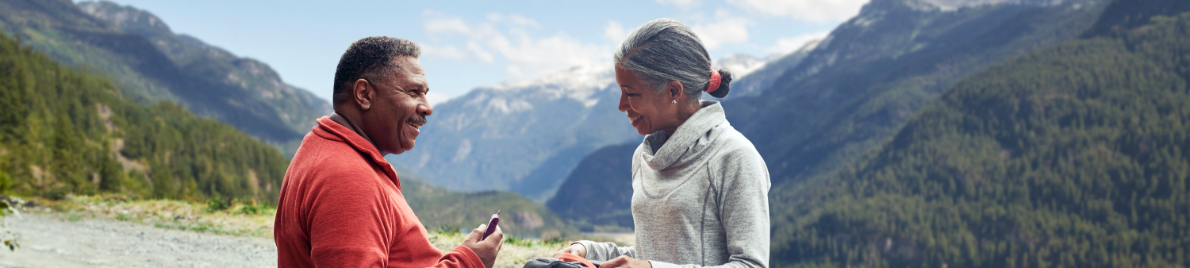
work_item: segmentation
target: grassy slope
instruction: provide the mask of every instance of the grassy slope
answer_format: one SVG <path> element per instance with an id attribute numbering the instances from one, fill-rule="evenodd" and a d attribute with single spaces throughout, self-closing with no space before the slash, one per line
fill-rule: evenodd
<path id="1" fill-rule="evenodd" d="M 1190 121 L 1190 92 L 1186 92 L 1190 71 L 1190 13 L 1177 16 L 1142 19 L 1140 28 L 1126 28 L 1065 43 L 996 65 L 961 82 L 907 123 L 889 144 L 855 164 L 846 166 L 836 176 L 775 188 L 774 209 L 773 259 L 778 266 L 823 267 L 861 266 L 884 267 L 1182 267 L 1190 265 L 1190 183 L 1190 137 L 1186 127 Z M 1115 6 L 1136 4 L 1118 0 Z"/>

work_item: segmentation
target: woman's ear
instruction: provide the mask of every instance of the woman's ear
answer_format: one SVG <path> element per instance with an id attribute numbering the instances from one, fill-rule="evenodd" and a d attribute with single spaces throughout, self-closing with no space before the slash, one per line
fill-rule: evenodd
<path id="1" fill-rule="evenodd" d="M 352 87 L 351 94 L 351 101 L 355 102 L 361 110 L 365 111 L 370 109 L 370 104 L 371 99 L 374 94 L 374 90 L 368 81 L 364 79 L 359 79 L 355 81 Z"/>
<path id="2" fill-rule="evenodd" d="M 673 100 L 677 100 L 681 99 L 684 95 L 684 87 L 680 82 L 676 81 L 671 81 L 667 83 L 666 87 Z"/>

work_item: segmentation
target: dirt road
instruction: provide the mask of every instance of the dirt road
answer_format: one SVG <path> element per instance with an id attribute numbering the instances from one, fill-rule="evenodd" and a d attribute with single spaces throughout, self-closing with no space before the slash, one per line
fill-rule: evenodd
<path id="1" fill-rule="evenodd" d="M 276 250 L 273 241 L 267 239 L 239 237 L 163 229 L 143 224 L 99 219 L 80 218 L 68 219 L 66 215 L 26 213 L 22 219 L 7 217 L 9 229 L 22 235 L 21 247 L 13 252 L 4 247 L 0 253 L 0 267 L 60 268 L 87 267 L 213 267 L 223 268 L 244 267 L 276 267 Z"/>

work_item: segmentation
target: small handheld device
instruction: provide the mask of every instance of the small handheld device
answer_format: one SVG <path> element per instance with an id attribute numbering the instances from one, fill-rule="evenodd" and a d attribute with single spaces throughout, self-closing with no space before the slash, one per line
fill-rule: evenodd
<path id="1" fill-rule="evenodd" d="M 485 232 L 481 237 L 481 241 L 484 240 L 496 230 L 499 220 L 499 216 L 500 210 L 499 210 L 494 214 L 492 215 L 490 220 L 488 224 L 487 223 L 487 228 Z"/>

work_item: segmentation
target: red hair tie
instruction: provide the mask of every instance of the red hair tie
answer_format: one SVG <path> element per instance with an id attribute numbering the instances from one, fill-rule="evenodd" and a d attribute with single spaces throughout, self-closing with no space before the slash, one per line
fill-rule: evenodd
<path id="1" fill-rule="evenodd" d="M 718 89 L 719 85 L 720 85 L 721 79 L 719 72 L 713 69 L 711 71 L 711 76 L 710 81 L 706 90 L 705 91 L 709 93 L 714 91 Z"/>

